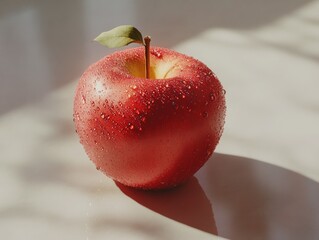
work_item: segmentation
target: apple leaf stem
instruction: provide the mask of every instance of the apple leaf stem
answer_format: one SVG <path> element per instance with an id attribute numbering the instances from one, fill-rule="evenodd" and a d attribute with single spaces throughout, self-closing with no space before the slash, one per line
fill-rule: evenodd
<path id="1" fill-rule="evenodd" d="M 150 77 L 150 43 L 151 39 L 150 36 L 146 36 L 144 39 L 145 49 L 145 76 L 148 80 Z"/>
<path id="2" fill-rule="evenodd" d="M 94 40 L 98 42 L 102 45 L 111 48 L 115 48 L 125 46 L 131 43 L 136 43 L 141 44 L 145 46 L 145 76 L 148 80 L 150 77 L 150 43 L 151 39 L 150 36 L 147 36 L 143 39 L 142 35 L 139 30 L 134 27 L 135 26 L 127 25 L 123 25 L 114 28 L 106 32 L 102 32 L 99 36 L 97 36 Z"/>

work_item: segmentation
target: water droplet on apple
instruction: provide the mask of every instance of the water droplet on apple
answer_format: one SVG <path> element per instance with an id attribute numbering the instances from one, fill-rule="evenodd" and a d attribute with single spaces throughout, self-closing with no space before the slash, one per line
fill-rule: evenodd
<path id="1" fill-rule="evenodd" d="M 94 107 L 95 106 L 95 102 L 93 101 L 91 101 L 91 106 Z"/>
<path id="2" fill-rule="evenodd" d="M 144 115 L 141 119 L 142 122 L 145 122 L 146 121 L 146 117 Z"/>
<path id="3" fill-rule="evenodd" d="M 184 99 L 187 97 L 183 94 L 182 97 Z"/>
<path id="4" fill-rule="evenodd" d="M 138 89 L 137 88 L 137 87 L 138 86 L 134 85 L 130 87 L 134 90 Z"/>
<path id="5" fill-rule="evenodd" d="M 97 122 L 97 118 L 94 118 L 94 121 Z"/>
<path id="6" fill-rule="evenodd" d="M 210 98 L 213 102 L 215 100 L 215 96 L 214 93 L 212 93 L 210 94 Z"/>
<path id="7" fill-rule="evenodd" d="M 186 88 L 191 89 L 191 86 L 190 85 Z"/>
<path id="8" fill-rule="evenodd" d="M 102 114 L 100 115 L 103 120 L 105 118 L 105 114 L 104 113 L 100 113 Z"/>
<path id="9" fill-rule="evenodd" d="M 97 140 L 94 140 L 94 142 L 97 146 L 98 141 L 97 143 Z"/>
<path id="10" fill-rule="evenodd" d="M 129 127 L 132 131 L 134 129 L 134 125 L 130 125 Z"/>
<path id="11" fill-rule="evenodd" d="M 202 115 L 205 119 L 206 118 L 208 117 L 208 113 L 207 112 L 203 112 Z"/>
<path id="12" fill-rule="evenodd" d="M 154 55 L 159 58 L 162 58 L 162 54 L 157 50 L 153 50 L 152 53 Z"/>
<path id="13" fill-rule="evenodd" d="M 82 96 L 82 103 L 85 104 L 86 102 L 86 98 L 83 94 Z"/>
<path id="14" fill-rule="evenodd" d="M 73 116 L 76 120 L 80 121 L 81 120 L 80 116 L 78 112 L 75 112 L 75 114 L 73 114 Z"/>
<path id="15" fill-rule="evenodd" d="M 166 87 L 167 87 L 168 89 L 169 85 L 167 82 L 165 86 Z"/>
<path id="16" fill-rule="evenodd" d="M 222 89 L 222 95 L 225 95 L 226 94 L 226 90 L 224 89 Z"/>

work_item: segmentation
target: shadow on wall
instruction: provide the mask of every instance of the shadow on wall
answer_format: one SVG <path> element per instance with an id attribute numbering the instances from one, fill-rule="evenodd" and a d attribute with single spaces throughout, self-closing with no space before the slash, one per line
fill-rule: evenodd
<path id="1" fill-rule="evenodd" d="M 193 0 L 180 0 L 174 1 L 174 4 L 163 1 L 153 1 L 142 0 L 137 1 L 136 8 L 138 19 L 138 25 L 143 27 L 144 32 L 150 34 L 155 39 L 154 43 L 162 46 L 171 47 L 186 39 L 193 37 L 205 30 L 211 28 L 246 29 L 250 29 L 257 28 L 270 23 L 294 11 L 310 2 L 310 0 L 268 0 L 270 1 L 256 0 L 222 1 L 203 0 L 199 1 Z"/>
<path id="2" fill-rule="evenodd" d="M 319 184 L 295 172 L 279 167 L 248 158 L 216 153 L 197 174 L 197 179 L 193 178 L 186 184 L 173 190 L 160 192 L 145 192 L 128 188 L 118 184 L 119 188 L 128 196 L 140 204 L 158 213 L 174 220 L 212 234 L 231 239 L 279 239 L 286 240 L 315 239 L 319 234 L 318 224 L 319 220 L 319 206 L 317 202 L 319 198 Z"/>
<path id="3" fill-rule="evenodd" d="M 0 1 L 0 85 L 0 114 L 31 101 L 38 100 L 54 89 L 59 87 L 71 81 L 82 72 L 85 64 L 85 21 L 84 17 L 83 1 L 63 1 L 63 4 L 59 4 L 52 1 L 44 1 L 34 0 L 28 1 L 16 0 L 12 1 L 8 0 Z"/>

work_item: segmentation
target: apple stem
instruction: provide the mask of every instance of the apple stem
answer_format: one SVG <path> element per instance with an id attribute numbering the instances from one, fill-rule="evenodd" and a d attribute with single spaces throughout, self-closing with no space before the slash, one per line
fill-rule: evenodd
<path id="1" fill-rule="evenodd" d="M 151 39 L 150 36 L 146 36 L 144 39 L 145 45 L 145 75 L 148 80 L 150 77 L 150 43 Z"/>

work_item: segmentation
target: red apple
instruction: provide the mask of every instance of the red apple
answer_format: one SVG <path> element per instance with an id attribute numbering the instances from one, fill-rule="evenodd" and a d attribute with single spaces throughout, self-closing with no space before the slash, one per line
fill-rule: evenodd
<path id="1" fill-rule="evenodd" d="M 225 114 L 225 99 L 223 87 L 213 72 L 204 64 L 193 58 L 168 49 L 156 47 L 150 49 L 150 80 L 144 77 L 145 60 L 143 47 L 139 47 L 116 52 L 100 60 L 88 68 L 83 74 L 77 87 L 74 103 L 74 119 L 77 132 L 88 156 L 102 172 L 116 181 L 128 186 L 146 189 L 160 189 L 173 187 L 189 179 L 210 157 L 220 139 L 223 129 Z"/>

